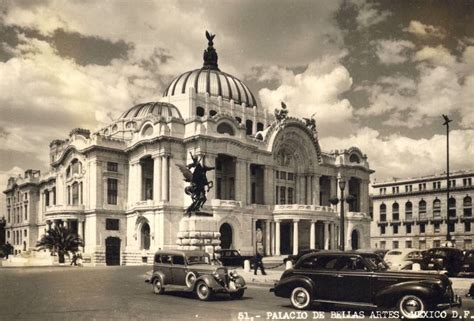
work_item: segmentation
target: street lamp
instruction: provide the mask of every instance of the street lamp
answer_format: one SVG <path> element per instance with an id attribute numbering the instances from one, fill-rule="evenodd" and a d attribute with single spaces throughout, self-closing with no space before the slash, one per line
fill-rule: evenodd
<path id="1" fill-rule="evenodd" d="M 348 203 L 354 200 L 354 198 L 352 195 L 348 195 L 345 199 L 344 195 L 344 191 L 346 186 L 346 182 L 344 178 L 340 178 L 338 184 L 341 191 L 341 196 L 340 198 L 334 197 L 329 200 L 330 204 L 337 205 L 340 201 L 340 225 L 339 229 L 340 233 L 339 247 L 341 251 L 344 251 L 345 245 L 344 228 L 345 224 L 344 219 L 344 201 L 348 202 Z"/>
<path id="2" fill-rule="evenodd" d="M 446 126 L 447 148 L 446 146 L 447 154 L 447 160 L 446 164 L 447 168 L 447 179 L 446 177 L 447 183 L 447 204 L 447 232 L 446 239 L 449 243 L 451 241 L 450 226 L 449 206 L 450 192 L 450 180 L 449 159 L 449 123 L 453 121 L 448 118 L 448 116 L 443 114 L 444 121 L 443 125 Z"/>

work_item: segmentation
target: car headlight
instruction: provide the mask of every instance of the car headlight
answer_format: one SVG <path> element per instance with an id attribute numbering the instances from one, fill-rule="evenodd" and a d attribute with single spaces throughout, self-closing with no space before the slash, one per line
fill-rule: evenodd
<path id="1" fill-rule="evenodd" d="M 238 275 L 237 271 L 235 270 L 231 270 L 229 273 L 230 276 L 233 277 L 237 277 Z"/>
<path id="2" fill-rule="evenodd" d="M 217 271 L 213 271 L 215 272 L 212 272 L 213 277 L 214 277 L 218 280 L 220 280 L 219 273 L 218 275 Z"/>

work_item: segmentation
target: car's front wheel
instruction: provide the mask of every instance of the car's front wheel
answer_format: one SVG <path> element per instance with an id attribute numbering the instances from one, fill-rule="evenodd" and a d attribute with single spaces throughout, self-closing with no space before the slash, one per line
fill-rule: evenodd
<path id="1" fill-rule="evenodd" d="M 152 288 L 153 286 L 153 292 L 158 295 L 159 294 L 163 294 L 164 292 L 163 284 L 161 278 L 162 277 L 157 277 L 153 279 Z"/>
<path id="2" fill-rule="evenodd" d="M 402 318 L 411 319 L 419 319 L 422 312 L 426 311 L 426 304 L 422 298 L 417 295 L 410 294 L 404 296 L 398 301 L 397 306 L 399 312 Z"/>
<path id="3" fill-rule="evenodd" d="M 200 281 L 196 286 L 196 294 L 200 300 L 205 301 L 209 300 L 211 298 L 212 292 L 208 285 L 203 281 Z"/>
<path id="4" fill-rule="evenodd" d="M 293 290 L 290 297 L 290 301 L 293 307 L 297 309 L 302 310 L 308 308 L 311 303 L 311 295 L 309 291 L 304 287 L 297 287 L 293 289 Z"/>
<path id="5" fill-rule="evenodd" d="M 244 291 L 245 290 L 239 290 L 236 292 L 230 293 L 230 295 L 231 299 L 235 300 L 237 299 L 241 299 L 243 297 Z"/>

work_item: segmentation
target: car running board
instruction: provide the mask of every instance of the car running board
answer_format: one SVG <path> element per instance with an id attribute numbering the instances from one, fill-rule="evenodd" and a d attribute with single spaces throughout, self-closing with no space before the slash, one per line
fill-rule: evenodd
<path id="1" fill-rule="evenodd" d="M 322 300 L 316 299 L 318 300 L 313 300 L 313 302 L 320 303 L 334 304 L 352 306 L 361 306 L 366 307 L 375 308 L 378 306 L 373 304 L 368 303 L 354 302 L 341 301 L 327 300 Z"/>
<path id="2" fill-rule="evenodd" d="M 166 290 L 177 291 L 188 292 L 192 292 L 193 290 L 193 289 L 186 286 L 176 285 L 165 285 L 162 287 Z"/>

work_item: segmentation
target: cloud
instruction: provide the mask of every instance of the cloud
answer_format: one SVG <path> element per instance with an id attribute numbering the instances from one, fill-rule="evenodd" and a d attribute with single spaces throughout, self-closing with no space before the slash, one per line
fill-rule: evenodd
<path id="1" fill-rule="evenodd" d="M 411 51 L 416 47 L 412 42 L 405 40 L 385 40 L 383 39 L 376 42 L 376 54 L 379 59 L 381 63 L 388 65 L 393 64 L 398 64 L 403 63 L 409 60 L 410 55 Z"/>
<path id="2" fill-rule="evenodd" d="M 474 70 L 473 47 L 466 47 L 461 60 L 452 55 L 446 48 L 439 46 L 437 47 L 423 47 L 415 53 L 412 59 L 416 66 L 417 76 L 413 77 L 398 75 L 387 77 L 380 77 L 375 84 L 363 87 L 369 95 L 369 107 L 357 109 L 357 115 L 366 117 L 379 116 L 386 116 L 385 124 L 391 126 L 401 126 L 411 128 L 426 126 L 439 119 L 440 115 L 444 113 L 450 114 L 455 113 L 455 118 L 460 120 L 459 125 L 464 128 L 474 128 L 474 113 L 472 109 L 474 98 L 474 76 L 472 72 Z"/>
<path id="3" fill-rule="evenodd" d="M 414 20 L 412 20 L 407 28 L 404 29 L 404 31 L 408 32 L 421 37 L 427 37 L 444 38 L 446 35 L 444 31 L 440 28 L 438 28 L 432 25 L 426 25 L 418 21 Z"/>
<path id="4" fill-rule="evenodd" d="M 391 14 L 391 12 L 384 10 L 382 11 L 378 9 L 378 5 L 376 3 L 363 0 L 361 1 L 355 1 L 355 4 L 358 9 L 358 13 L 356 17 L 356 21 L 358 25 L 358 28 L 366 28 L 380 23 L 386 20 Z"/>
<path id="5" fill-rule="evenodd" d="M 350 146 L 357 146 L 367 155 L 371 168 L 376 170 L 371 179 L 384 180 L 393 177 L 417 177 L 428 174 L 441 173 L 446 170 L 445 154 L 446 136 L 438 134 L 428 138 L 417 139 L 406 137 L 400 134 L 395 134 L 383 136 L 376 130 L 364 127 L 348 137 L 341 138 L 331 137 L 321 138 L 321 145 L 324 151 L 326 145 L 334 149 L 346 149 Z M 450 135 L 450 170 L 458 170 L 472 168 L 472 160 L 474 156 L 474 130 L 451 130 Z"/>
<path id="6" fill-rule="evenodd" d="M 308 117 L 315 113 L 319 126 L 320 133 L 324 135 L 343 135 L 351 130 L 351 126 L 347 126 L 353 119 L 353 108 L 351 104 L 347 99 L 341 98 L 341 95 L 351 89 L 352 83 L 352 79 L 348 71 L 339 61 L 343 54 L 336 56 L 327 56 L 313 62 L 301 73 L 297 74 L 287 69 L 273 66 L 261 75 L 260 80 L 274 79 L 277 78 L 280 85 L 274 90 L 266 88 L 261 89 L 259 93 L 262 102 L 271 112 L 275 108 L 280 106 L 280 102 L 283 101 L 288 105 L 290 115 L 300 117 Z"/>

